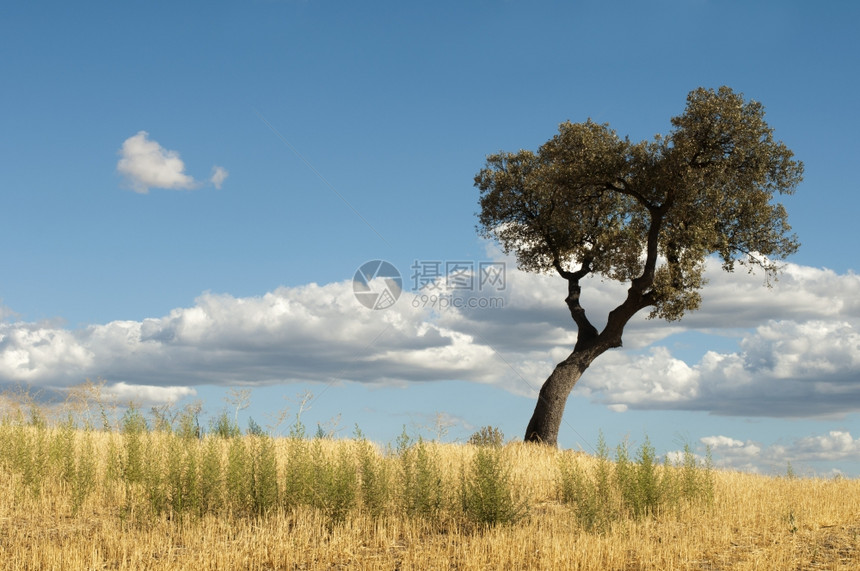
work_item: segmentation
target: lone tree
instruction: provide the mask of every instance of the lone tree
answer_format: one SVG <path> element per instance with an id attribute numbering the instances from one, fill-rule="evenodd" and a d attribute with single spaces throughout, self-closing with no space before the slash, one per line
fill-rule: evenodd
<path id="1" fill-rule="evenodd" d="M 525 440 L 555 446 L 567 398 L 584 371 L 603 352 L 621 346 L 624 327 L 637 312 L 650 307 L 650 316 L 673 321 L 700 306 L 705 259 L 715 254 L 729 273 L 738 264 L 763 270 L 769 281 L 780 270 L 775 261 L 796 251 L 799 244 L 789 227 L 784 206 L 772 202 L 775 193 L 791 194 L 802 179 L 803 165 L 784 144 L 773 140 L 772 130 L 764 119 L 763 106 L 724 86 L 717 90 L 700 88 L 688 94 L 685 113 L 671 119 L 672 129 L 668 135 L 636 143 L 618 137 L 608 124 L 564 122 L 555 136 L 536 151 L 492 154 L 474 180 L 480 191 L 479 233 L 500 243 L 505 253 L 515 253 L 519 269 L 536 272 L 557 272 L 569 285 L 565 301 L 579 333 L 571 354 L 555 368 L 540 390 L 539 399 L 525 433 Z M 605 326 L 600 332 L 589 319 L 581 302 L 581 280 L 591 274 L 629 284 L 626 297 L 610 312 Z"/>

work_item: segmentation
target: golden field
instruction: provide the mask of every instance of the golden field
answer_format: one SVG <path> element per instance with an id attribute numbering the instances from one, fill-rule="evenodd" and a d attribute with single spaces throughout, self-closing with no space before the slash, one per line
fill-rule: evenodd
<path id="1" fill-rule="evenodd" d="M 696 467 L 693 477 L 680 466 L 653 465 L 656 504 L 637 515 L 622 499 L 615 460 L 513 442 L 500 448 L 403 440 L 385 450 L 360 439 L 313 439 L 296 432 L 291 437 L 190 435 L 179 430 L 155 430 L 127 419 L 114 430 L 81 429 L 72 421 L 50 424 L 20 415 L 0 423 L 0 569 L 136 569 L 553 569 L 627 570 L 640 569 L 860 569 L 860 482 L 855 480 L 770 477 Z M 585 506 L 563 492 L 564 466 L 575 468 L 586 483 L 598 481 L 602 464 L 609 486 L 595 504 L 610 515 L 590 527 L 578 512 Z M 687 497 L 681 490 L 684 473 L 707 485 L 706 493 Z M 644 489 L 650 484 L 637 479 L 641 456 L 626 461 L 629 476 Z"/>

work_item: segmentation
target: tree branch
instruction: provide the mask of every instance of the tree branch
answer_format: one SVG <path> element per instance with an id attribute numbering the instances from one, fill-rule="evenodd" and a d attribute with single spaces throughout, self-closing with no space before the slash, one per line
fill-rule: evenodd
<path id="1" fill-rule="evenodd" d="M 630 318 L 642 309 L 654 303 L 653 292 L 649 290 L 653 286 L 658 255 L 658 243 L 664 215 L 668 208 L 668 198 L 667 203 L 658 209 L 654 208 L 650 209 L 651 215 L 651 222 L 648 233 L 646 251 L 646 259 L 642 274 L 632 280 L 626 299 L 609 313 L 607 323 L 603 331 L 599 335 L 602 344 L 609 348 L 621 346 L 623 330 Z"/>
<path id="2" fill-rule="evenodd" d="M 565 300 L 573 320 L 576 324 L 578 329 L 577 341 L 574 348 L 574 352 L 595 341 L 598 335 L 598 331 L 587 317 L 585 311 L 580 302 L 581 288 L 578 282 L 591 271 L 591 257 L 586 257 L 577 271 L 572 272 L 563 268 L 557 255 L 555 254 L 553 264 L 558 273 L 568 281 L 568 294 Z"/>
<path id="3" fill-rule="evenodd" d="M 612 183 L 605 183 L 605 189 L 607 190 L 614 191 L 634 198 L 648 210 L 651 211 L 656 208 L 646 197 L 637 191 L 631 188 L 621 179 L 616 179 L 624 185 L 622 186 L 617 186 Z"/>

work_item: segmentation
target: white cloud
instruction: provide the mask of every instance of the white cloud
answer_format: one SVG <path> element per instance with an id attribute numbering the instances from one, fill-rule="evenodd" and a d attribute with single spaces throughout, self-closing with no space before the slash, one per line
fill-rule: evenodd
<path id="1" fill-rule="evenodd" d="M 165 149 L 157 142 L 148 138 L 149 134 L 145 131 L 139 131 L 137 134 L 125 140 L 119 152 L 120 158 L 117 164 L 117 171 L 124 176 L 131 189 L 144 195 L 152 188 L 187 190 L 198 188 L 202 185 L 185 172 L 185 165 L 177 151 Z M 229 173 L 223 167 L 215 166 L 209 182 L 219 189 Z"/>
<path id="2" fill-rule="evenodd" d="M 860 332 L 850 323 L 838 321 L 813 321 L 802 323 L 791 321 L 772 321 L 758 327 L 740 341 L 740 351 L 733 353 L 707 352 L 697 364 L 690 365 L 672 356 L 667 347 L 653 347 L 644 355 L 627 352 L 611 352 L 599 358 L 585 374 L 578 388 L 581 393 L 607 405 L 626 404 L 629 408 L 703 410 L 728 415 L 784 417 L 810 417 L 842 414 L 860 409 Z"/>
<path id="3" fill-rule="evenodd" d="M 750 440 L 743 441 L 720 435 L 702 437 L 699 442 L 710 448 L 716 467 L 760 473 L 784 473 L 790 463 L 795 469 L 813 465 L 818 462 L 860 461 L 860 439 L 854 439 L 848 431 L 834 430 L 825 435 L 803 437 L 786 444 L 776 443 L 769 445 Z M 834 473 L 833 468 L 829 468 L 829 473 Z M 677 451 L 670 454 L 678 455 Z"/>
<path id="4" fill-rule="evenodd" d="M 60 376 L 67 374 L 81 374 L 94 364 L 93 354 L 84 346 L 80 344 L 74 333 L 49 324 L 38 324 L 14 322 L 12 323 L 0 323 L 0 379 L 13 382 L 52 384 Z"/>
<path id="5" fill-rule="evenodd" d="M 210 181 L 216 189 L 221 189 L 223 183 L 229 175 L 228 171 L 222 167 L 218 166 L 214 166 L 212 170 L 212 174 L 210 178 Z"/>
<path id="6" fill-rule="evenodd" d="M 124 382 L 120 382 L 112 385 L 106 386 L 103 393 L 105 397 L 120 403 L 126 403 L 133 402 L 142 406 L 154 404 L 171 403 L 177 402 L 183 398 L 196 395 L 196 390 L 190 387 L 173 387 L 142 385 L 132 385 Z"/>
<path id="7" fill-rule="evenodd" d="M 854 439 L 849 431 L 834 430 L 823 436 L 815 436 L 805 437 L 796 441 L 788 450 L 790 458 L 802 461 L 821 461 L 860 460 L 860 439 Z"/>
<path id="8" fill-rule="evenodd" d="M 394 307 L 380 311 L 367 310 L 354 299 L 351 282 L 277 289 L 261 296 L 242 298 L 205 292 L 191 307 L 175 309 L 165 316 L 136 321 L 117 321 L 71 331 L 55 325 L 0 321 L 0 382 L 28 382 L 47 387 L 63 387 L 96 377 L 131 385 L 176 386 L 286 383 L 296 381 L 391 383 L 442 380 L 467 380 L 494 384 L 511 392 L 533 396 L 553 367 L 570 353 L 577 335 L 564 302 L 566 283 L 558 277 L 522 273 L 508 265 L 506 289 L 471 294 L 502 298 L 502 309 L 436 309 L 412 306 L 421 299 L 406 291 Z M 702 410 L 725 415 L 796 417 L 838 415 L 860 410 L 860 337 L 860 281 L 857 276 L 789 264 L 784 278 L 772 289 L 762 288 L 761 277 L 714 274 L 702 309 L 680 323 L 667 324 L 636 317 L 625 330 L 625 347 L 600 356 L 575 388 L 573 396 L 587 397 L 620 413 L 632 409 Z M 687 329 L 737 335 L 737 350 L 711 351 L 690 363 L 676 357 L 668 347 L 650 344 Z M 588 279 L 582 298 L 596 325 L 623 293 L 623 286 Z"/>
<path id="9" fill-rule="evenodd" d="M 375 383 L 461 379 L 511 385 L 517 381 L 513 372 L 487 346 L 476 343 L 471 336 L 430 322 L 426 311 L 420 311 L 403 302 L 385 311 L 365 310 L 354 297 L 350 281 L 320 286 L 313 284 L 296 288 L 281 288 L 259 297 L 242 298 L 206 293 L 199 297 L 193 307 L 176 309 L 164 317 L 133 321 L 117 321 L 73 331 L 24 323 L 0 323 L 0 381 L 27 382 L 40 386 L 61 387 L 76 384 L 89 377 L 135 385 L 171 387 L 179 385 L 248 383 L 253 384 L 347 380 Z"/>

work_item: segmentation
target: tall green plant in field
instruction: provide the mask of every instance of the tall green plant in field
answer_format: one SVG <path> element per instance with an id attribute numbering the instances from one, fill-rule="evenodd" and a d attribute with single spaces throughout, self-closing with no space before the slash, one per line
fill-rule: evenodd
<path id="1" fill-rule="evenodd" d="M 264 514 L 277 507 L 279 503 L 279 489 L 277 461 L 274 442 L 269 436 L 249 436 L 245 437 L 253 447 L 253 453 L 251 491 L 254 512 L 258 514 Z"/>
<path id="2" fill-rule="evenodd" d="M 23 432 L 18 450 L 18 457 L 21 461 L 24 486 L 35 496 L 40 496 L 42 485 L 48 475 L 48 471 L 50 459 L 49 454 L 49 439 L 47 425 L 41 421 L 30 423 L 29 428 L 21 426 Z"/>
<path id="3" fill-rule="evenodd" d="M 358 475 L 351 451 L 345 446 L 340 446 L 334 457 L 327 458 L 323 452 L 321 440 L 317 439 L 312 443 L 313 453 L 313 468 L 315 476 L 313 482 L 313 500 L 312 505 L 322 511 L 334 522 L 343 521 L 352 509 L 356 506 L 359 492 Z"/>
<path id="4" fill-rule="evenodd" d="M 584 469 L 578 459 L 570 453 L 563 454 L 559 460 L 559 498 L 562 502 L 573 506 L 576 517 L 581 526 L 588 531 L 606 532 L 610 525 L 619 515 L 620 496 L 613 484 L 613 465 L 609 457 L 609 451 L 602 433 L 598 437 L 597 452 L 597 462 L 591 474 Z"/>
<path id="5" fill-rule="evenodd" d="M 245 440 L 241 438 L 232 438 L 229 445 L 225 478 L 227 502 L 234 514 L 247 514 L 253 512 L 253 490 L 252 485 L 253 469 L 252 465 L 253 457 L 247 448 Z"/>
<path id="6" fill-rule="evenodd" d="M 122 477 L 127 484 L 142 483 L 144 479 L 145 447 L 145 438 L 148 426 L 145 419 L 138 409 L 132 406 L 127 409 L 121 420 L 121 433 L 123 437 L 124 448 Z"/>
<path id="7" fill-rule="evenodd" d="M 401 489 L 402 506 L 405 512 L 410 515 L 426 517 L 436 517 L 443 506 L 443 490 L 442 475 L 437 456 L 429 445 L 420 438 L 414 445 L 404 433 L 398 440 L 398 456 L 400 461 L 402 482 Z"/>
<path id="8" fill-rule="evenodd" d="M 223 438 L 235 438 L 241 436 L 241 430 L 238 425 L 225 409 L 219 415 L 212 420 L 210 428 L 211 433 Z"/>
<path id="9" fill-rule="evenodd" d="M 613 521 L 629 516 L 635 518 L 650 517 L 670 508 L 678 509 L 684 503 L 707 501 L 712 493 L 712 476 L 709 463 L 700 468 L 689 446 L 685 446 L 683 458 L 676 466 L 667 461 L 661 466 L 657 461 L 655 450 L 647 437 L 638 450 L 635 459 L 631 458 L 627 442 L 621 443 L 616 449 L 614 464 L 609 459 L 608 449 L 601 435 L 598 447 L 598 462 L 590 472 L 582 467 L 579 461 L 571 456 L 562 456 L 559 467 L 559 499 L 572 506 L 580 524 L 589 531 L 605 531 Z"/>
<path id="10" fill-rule="evenodd" d="M 71 484 L 75 477 L 75 459 L 76 455 L 75 446 L 77 427 L 71 415 L 69 415 L 67 419 L 61 423 L 54 432 L 50 440 L 49 451 L 49 458 L 52 474 L 60 480 L 67 484 Z"/>
<path id="11" fill-rule="evenodd" d="M 364 510 L 375 518 L 384 514 L 391 504 L 392 483 L 388 464 L 375 448 L 373 444 L 362 438 L 356 442 L 355 451 L 359 477 L 361 502 Z"/>
<path id="12" fill-rule="evenodd" d="M 224 480 L 221 455 L 221 442 L 216 438 L 207 436 L 200 463 L 199 494 L 202 513 L 216 513 L 223 508 L 223 492 Z"/>
<path id="13" fill-rule="evenodd" d="M 471 463 L 468 473 L 464 474 L 461 485 L 464 511 L 470 520 L 479 524 L 491 526 L 513 523 L 525 515 L 527 504 L 515 498 L 515 487 L 512 481 L 510 465 L 507 463 L 503 448 L 491 445 L 479 447 Z"/>
<path id="14" fill-rule="evenodd" d="M 76 463 L 72 485 L 72 498 L 73 514 L 77 514 L 86 499 L 95 489 L 97 485 L 97 461 L 93 439 L 92 430 L 88 428 L 81 434 L 81 442 L 76 451 Z"/>
<path id="15" fill-rule="evenodd" d="M 283 504 L 288 508 L 293 508 L 300 505 L 312 505 L 314 500 L 314 481 L 315 477 L 313 460 L 309 441 L 293 435 L 286 440 L 287 456 L 283 479 L 284 485 Z"/>

